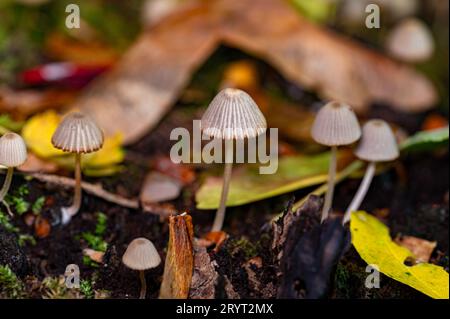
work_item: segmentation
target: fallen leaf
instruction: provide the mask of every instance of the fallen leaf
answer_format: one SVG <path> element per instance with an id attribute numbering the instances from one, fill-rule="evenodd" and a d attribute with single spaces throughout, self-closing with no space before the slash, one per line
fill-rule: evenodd
<path id="1" fill-rule="evenodd" d="M 122 131 L 126 145 L 135 142 L 158 123 L 177 99 L 193 73 L 221 43 L 243 50 L 267 61 L 289 80 L 309 90 L 317 92 L 324 99 L 340 100 L 351 105 L 359 112 L 365 112 L 373 102 L 380 102 L 406 112 L 420 112 L 430 109 L 437 100 L 436 91 L 430 81 L 412 68 L 394 61 L 334 32 L 314 24 L 301 17 L 291 6 L 280 0 L 259 0 L 256 5 L 254 0 L 212 0 L 178 6 L 178 10 L 139 37 L 115 68 L 95 81 L 70 108 L 79 109 L 93 117 L 105 131 L 108 136 Z"/>
<path id="2" fill-rule="evenodd" d="M 85 167 L 94 168 L 98 168 L 105 167 L 122 163 L 125 157 L 125 153 L 121 146 L 123 142 L 123 138 L 122 134 L 118 133 L 105 139 L 103 146 L 99 151 L 87 154 L 83 156 L 82 165 Z"/>
<path id="3" fill-rule="evenodd" d="M 86 249 L 83 249 L 83 255 L 86 256 L 87 256 L 92 260 L 98 263 L 102 263 L 103 262 L 103 258 L 106 252 L 98 251 L 88 248 L 84 248 Z"/>
<path id="4" fill-rule="evenodd" d="M 402 152 L 418 151 L 422 151 L 435 149 L 442 146 L 448 145 L 449 135 L 449 126 L 445 127 L 428 131 L 421 131 L 408 138 L 400 144 L 400 148 Z"/>
<path id="5" fill-rule="evenodd" d="M 33 153 L 40 157 L 45 158 L 64 155 L 66 153 L 52 146 L 51 139 L 53 134 L 62 118 L 53 110 L 50 110 L 36 115 L 32 117 L 27 121 L 22 130 L 22 135 L 27 145 Z"/>
<path id="6" fill-rule="evenodd" d="M 187 165 L 179 163 L 175 163 L 167 156 L 161 156 L 156 158 L 153 164 L 154 169 L 166 175 L 173 177 L 183 185 L 191 184 L 195 179 L 195 173 L 191 167 Z"/>
<path id="7" fill-rule="evenodd" d="M 202 239 L 205 241 L 201 242 L 208 247 L 213 246 L 214 246 L 214 251 L 217 252 L 228 238 L 229 237 L 227 233 L 223 231 L 211 231 L 206 234 Z"/>
<path id="8" fill-rule="evenodd" d="M 184 299 L 188 297 L 190 286 L 192 279 L 194 263 L 193 240 L 193 229 L 191 216 L 186 214 L 169 217 L 169 240 L 167 253 L 164 270 L 163 279 L 161 285 L 159 298 L 164 299 Z"/>
<path id="9" fill-rule="evenodd" d="M 268 198 L 303 188 L 326 182 L 328 169 L 329 156 L 329 152 L 325 152 L 317 155 L 305 156 L 306 155 L 291 156 L 280 159 L 278 163 L 278 171 L 274 174 L 263 175 L 259 174 L 258 165 L 250 164 L 234 168 L 227 201 L 227 206 L 237 206 Z M 216 209 L 219 204 L 222 187 L 222 178 L 210 176 L 206 178 L 204 182 L 198 190 L 196 194 L 197 209 Z M 338 165 L 342 167 L 349 158 L 343 150 L 339 155 Z"/>
<path id="10" fill-rule="evenodd" d="M 37 90 L 33 89 L 19 90 L 15 90 L 2 86 L 0 88 L 0 113 L 6 113 L 13 114 L 19 118 L 23 119 L 33 114 L 50 109 L 56 109 L 73 102 L 77 93 L 77 91 L 65 89 L 53 89 Z"/>
<path id="11" fill-rule="evenodd" d="M 444 116 L 434 113 L 429 115 L 428 115 L 422 125 L 422 130 L 427 131 L 431 131 L 437 129 L 444 128 L 449 126 L 448 120 Z"/>
<path id="12" fill-rule="evenodd" d="M 31 160 L 25 168 L 29 171 L 32 168 L 38 171 L 48 171 L 53 167 L 48 167 L 47 161 L 53 162 L 61 167 L 73 169 L 75 161 L 72 154 L 66 153 L 54 147 L 51 142 L 51 138 L 61 120 L 61 116 L 57 114 L 54 110 L 50 110 L 38 114 L 30 118 L 25 124 L 22 130 L 22 135 L 28 147 L 32 152 L 45 161 Z M 99 175 L 108 175 L 118 171 L 117 165 L 123 161 L 125 156 L 124 151 L 121 147 L 123 137 L 119 134 L 105 138 L 103 147 L 99 151 L 92 153 L 83 155 L 82 160 L 82 167 L 90 170 Z"/>
<path id="13" fill-rule="evenodd" d="M 411 266 L 406 266 L 405 263 L 408 257 L 414 258 L 413 253 L 407 249 L 393 242 L 389 234 L 389 229 L 374 217 L 367 213 L 362 211 L 358 211 L 351 214 L 350 226 L 352 237 L 352 243 L 362 259 L 371 265 L 376 265 L 381 272 L 391 278 L 409 286 L 433 298 L 442 299 L 449 299 L 449 274 L 442 267 L 432 264 L 426 263 L 422 263 Z"/>
<path id="14" fill-rule="evenodd" d="M 59 169 L 57 164 L 53 162 L 42 159 L 37 156 L 33 153 L 29 152 L 25 163 L 18 167 L 18 171 L 29 172 L 54 173 Z"/>
<path id="15" fill-rule="evenodd" d="M 35 233 L 38 238 L 46 238 L 49 234 L 51 230 L 51 226 L 47 219 L 43 218 L 45 217 L 37 216 L 35 220 L 34 227 Z"/>
<path id="16" fill-rule="evenodd" d="M 146 177 L 142 186 L 140 194 L 140 198 L 141 202 L 146 203 L 155 203 L 167 201 L 177 198 L 180 194 L 181 190 L 181 186 L 178 181 L 170 177 L 160 173 L 156 172 L 150 172 Z"/>
<path id="17" fill-rule="evenodd" d="M 435 248 L 436 248 L 437 242 L 433 242 L 412 236 L 400 236 L 395 239 L 395 242 L 401 246 L 406 248 L 412 252 L 416 263 L 425 263 L 429 262 L 431 256 Z"/>
<path id="18" fill-rule="evenodd" d="M 180 14 L 171 15 L 149 31 L 140 36 L 114 69 L 98 79 L 81 96 L 72 107 L 92 116 L 103 129 L 107 137 L 121 131 L 124 135 L 125 144 L 135 142 L 151 128 L 155 126 L 174 103 L 194 72 L 216 48 L 218 34 L 214 31 L 217 26 L 213 21 L 217 15 L 212 15 L 204 6 L 180 5 Z"/>
<path id="19" fill-rule="evenodd" d="M 102 44 L 91 41 L 78 41 L 73 38 L 65 36 L 60 33 L 52 33 L 47 39 L 45 46 L 46 54 L 56 60 L 67 61 L 87 65 L 112 65 L 117 60 L 118 56 L 116 51 Z"/>

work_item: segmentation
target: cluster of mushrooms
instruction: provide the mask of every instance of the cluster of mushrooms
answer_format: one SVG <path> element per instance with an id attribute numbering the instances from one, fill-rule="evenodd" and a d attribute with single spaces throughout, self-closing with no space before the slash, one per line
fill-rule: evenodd
<path id="1" fill-rule="evenodd" d="M 322 211 L 322 221 L 326 220 L 332 207 L 332 203 L 336 172 L 337 154 L 338 147 L 352 144 L 360 140 L 354 152 L 357 157 L 368 162 L 366 172 L 358 190 L 344 216 L 343 224 L 349 221 L 351 213 L 358 209 L 367 192 L 374 174 L 377 162 L 390 161 L 394 160 L 400 155 L 395 137 L 390 127 L 385 121 L 378 119 L 368 120 L 361 129 L 356 115 L 347 104 L 332 101 L 319 110 L 312 127 L 311 136 L 317 143 L 331 147 L 331 152 L 326 195 Z M 205 112 L 201 120 L 201 127 L 203 134 L 215 139 L 225 140 L 225 168 L 220 202 L 211 231 L 216 232 L 221 230 L 224 222 L 226 204 L 231 177 L 235 142 L 258 137 L 267 131 L 266 119 L 253 99 L 244 91 L 232 88 L 226 88 L 217 94 Z M 62 224 L 67 224 L 80 209 L 82 196 L 81 187 L 81 154 L 95 152 L 102 147 L 104 139 L 103 132 L 92 119 L 81 113 L 72 113 L 67 115 L 59 125 L 52 137 L 53 146 L 63 151 L 75 154 L 75 181 L 74 198 L 71 206 L 61 208 Z M 145 298 L 146 291 L 145 270 L 157 267 L 161 263 L 161 259 L 153 243 L 145 238 L 141 237 L 133 240 L 128 246 L 121 260 L 128 268 L 139 271 L 141 284 L 140 299 Z M 0 139 L 0 164 L 8 168 L 4 184 L 0 191 L 0 202 L 2 202 L 10 186 L 14 168 L 23 164 L 28 156 L 25 143 L 21 136 L 15 133 L 6 133 Z"/>

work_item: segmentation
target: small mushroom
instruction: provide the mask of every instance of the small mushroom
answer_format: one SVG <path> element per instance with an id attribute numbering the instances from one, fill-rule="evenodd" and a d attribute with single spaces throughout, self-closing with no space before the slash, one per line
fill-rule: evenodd
<path id="1" fill-rule="evenodd" d="M 434 41 L 431 33 L 427 26 L 421 21 L 415 18 L 409 18 L 399 23 L 389 34 L 386 41 L 386 48 L 393 56 L 405 62 L 415 63 L 425 61 L 431 58 L 434 51 Z"/>
<path id="2" fill-rule="evenodd" d="M 81 154 L 94 152 L 102 148 L 104 139 L 103 133 L 94 121 L 85 115 L 80 113 L 72 113 L 67 115 L 59 125 L 53 135 L 51 141 L 54 147 L 62 150 L 65 152 L 75 153 L 75 191 L 73 203 L 70 207 L 62 207 L 62 223 L 67 224 L 71 219 L 78 212 L 81 205 L 82 194 L 81 189 Z"/>
<path id="3" fill-rule="evenodd" d="M 225 140 L 225 164 L 223 185 L 219 207 L 216 213 L 215 219 L 212 227 L 212 231 L 220 231 L 223 225 L 225 214 L 226 204 L 231 176 L 234 150 L 234 140 L 243 140 L 246 138 L 254 138 L 261 134 L 265 133 L 267 126 L 266 119 L 252 98 L 245 92 L 241 90 L 233 88 L 226 88 L 218 93 L 211 102 L 204 114 L 201 120 L 201 128 L 204 134 L 210 137 Z"/>
<path id="4" fill-rule="evenodd" d="M 145 299 L 146 291 L 146 283 L 144 271 L 148 269 L 155 268 L 161 263 L 161 259 L 156 249 L 151 241 L 145 238 L 141 237 L 133 240 L 128 246 L 122 258 L 122 261 L 124 265 L 133 270 L 138 270 L 139 272 L 141 284 L 140 299 Z"/>
<path id="5" fill-rule="evenodd" d="M 0 138 L 0 165 L 7 167 L 7 172 L 5 180 L 2 188 L 0 191 L 0 203 L 4 199 L 10 187 L 12 179 L 14 168 L 21 165 L 26 161 L 27 157 L 27 151 L 25 143 L 22 137 L 15 133 L 8 132 Z"/>
<path id="6" fill-rule="evenodd" d="M 317 143 L 331 147 L 331 155 L 329 167 L 327 192 L 325 196 L 325 200 L 322 211 L 321 221 L 323 222 L 328 216 L 329 211 L 332 206 L 332 202 L 335 182 L 337 155 L 337 150 L 338 146 L 347 145 L 352 144 L 360 138 L 361 134 L 360 126 L 356 116 L 351 107 L 343 103 L 333 101 L 328 103 L 319 110 L 313 124 L 311 131 L 311 136 Z"/>
<path id="7" fill-rule="evenodd" d="M 399 157 L 399 152 L 395 136 L 390 127 L 385 121 L 378 119 L 373 119 L 364 124 L 362 131 L 362 137 L 355 151 L 356 156 L 361 159 L 369 162 L 363 179 L 358 190 L 351 203 L 347 209 L 343 219 L 344 224 L 350 220 L 350 214 L 358 209 L 367 192 L 375 172 L 376 166 L 376 162 L 392 161 Z"/>

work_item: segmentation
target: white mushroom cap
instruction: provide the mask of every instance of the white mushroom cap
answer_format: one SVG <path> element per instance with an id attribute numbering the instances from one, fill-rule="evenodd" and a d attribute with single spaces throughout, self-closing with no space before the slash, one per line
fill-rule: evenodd
<path id="1" fill-rule="evenodd" d="M 255 137 L 265 132 L 267 128 L 266 120 L 264 116 L 253 99 L 245 92 L 241 90 L 232 88 L 226 88 L 218 93 L 211 102 L 208 108 L 205 112 L 201 120 L 201 126 L 203 133 L 213 138 L 232 139 L 242 139 Z"/>
<path id="2" fill-rule="evenodd" d="M 390 33 L 386 41 L 386 49 L 395 57 L 406 62 L 419 62 L 427 60 L 431 57 L 434 51 L 434 41 L 431 32 L 425 24 L 419 20 L 414 18 L 409 18 L 399 23 Z"/>
<path id="3" fill-rule="evenodd" d="M 367 122 L 363 125 L 362 132 L 363 130 L 362 137 L 355 151 L 355 155 L 359 158 L 368 161 L 378 162 L 395 160 L 399 156 L 399 152 L 396 139 L 389 125 L 384 121 L 379 119 L 375 119 Z"/>
<path id="4" fill-rule="evenodd" d="M 0 139 L 0 164 L 7 167 L 16 167 L 22 165 L 26 161 L 27 157 L 27 149 L 24 141 L 22 137 L 15 133 L 5 133 Z"/>
<path id="5" fill-rule="evenodd" d="M 54 133 L 51 140 L 54 147 L 62 150 L 66 152 L 77 153 L 88 153 L 98 151 L 103 145 L 104 137 L 102 131 L 92 119 L 85 115 L 80 113 L 71 113 L 64 118 Z"/>
<path id="6" fill-rule="evenodd" d="M 145 238 L 141 237 L 133 240 L 128 246 L 122 258 L 122 262 L 129 268 L 135 270 L 144 270 L 157 267 L 161 263 L 161 259 L 156 249 L 151 241 Z"/>
<path id="7" fill-rule="evenodd" d="M 328 103 L 319 110 L 314 121 L 311 132 L 312 138 L 318 143 L 323 145 L 332 146 L 347 145 L 353 143 L 359 139 L 361 135 L 361 129 L 357 118 L 351 107 L 343 103 L 333 101 Z"/>

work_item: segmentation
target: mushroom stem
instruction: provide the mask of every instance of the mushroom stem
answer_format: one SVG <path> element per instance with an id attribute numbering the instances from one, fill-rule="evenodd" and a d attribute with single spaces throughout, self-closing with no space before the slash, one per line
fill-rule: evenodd
<path id="1" fill-rule="evenodd" d="M 350 219 L 351 213 L 359 209 L 360 205 L 364 198 L 368 190 L 374 175 L 376 166 L 375 162 L 370 162 L 367 167 L 364 177 L 360 185 L 358 190 L 353 199 L 351 203 L 347 209 L 343 219 L 343 224 L 347 223 Z"/>
<path id="2" fill-rule="evenodd" d="M 10 187 L 13 175 L 14 168 L 12 167 L 8 167 L 6 176 L 1 190 L 0 191 L 0 202 L 2 202 L 8 191 Z"/>
<path id="3" fill-rule="evenodd" d="M 77 153 L 75 155 L 75 180 L 74 197 L 72 205 L 69 207 L 63 207 L 62 210 L 63 215 L 62 218 L 62 224 L 66 224 L 70 221 L 71 217 L 75 215 L 79 211 L 81 204 L 82 195 L 81 184 L 81 154 Z"/>
<path id="4" fill-rule="evenodd" d="M 141 287 L 139 299 L 145 299 L 146 295 L 147 285 L 146 286 L 145 274 L 144 270 L 140 270 L 139 273 L 141 283 Z"/>
<path id="5" fill-rule="evenodd" d="M 332 201 L 333 197 L 335 182 L 336 172 L 337 150 L 337 146 L 332 146 L 331 149 L 331 154 L 330 158 L 328 176 L 327 187 L 327 191 L 325 197 L 324 205 L 323 205 L 321 221 L 322 223 L 328 217 L 329 211 L 332 205 Z"/>
<path id="6" fill-rule="evenodd" d="M 220 231 L 223 226 L 225 215 L 227 197 L 228 197 L 229 186 L 231 178 L 233 159 L 233 143 L 225 143 L 225 165 L 223 181 L 223 185 L 220 202 L 219 207 L 216 213 L 213 225 L 211 231 Z"/>

